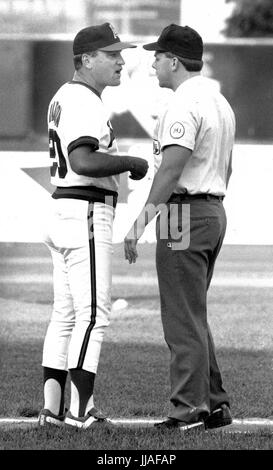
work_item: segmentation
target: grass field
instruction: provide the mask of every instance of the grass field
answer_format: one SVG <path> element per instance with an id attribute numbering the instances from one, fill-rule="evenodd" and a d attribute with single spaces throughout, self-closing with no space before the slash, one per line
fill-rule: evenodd
<path id="1" fill-rule="evenodd" d="M 255 417 L 266 418 L 273 416 L 272 388 L 273 326 L 272 306 L 273 302 L 273 289 L 265 283 L 258 282 L 273 279 L 272 255 L 273 246 L 228 246 L 224 245 L 217 263 L 215 277 L 209 293 L 209 320 L 215 341 L 225 386 L 231 398 L 232 411 L 235 418 Z M 164 342 L 160 318 L 159 302 L 154 261 L 154 245 L 140 244 L 137 264 L 130 266 L 123 258 L 123 247 L 115 244 L 113 270 L 113 302 L 120 298 L 127 299 L 128 307 L 122 310 L 113 310 L 112 319 L 103 344 L 96 384 L 95 396 L 96 404 L 112 418 L 163 417 L 168 413 L 169 381 L 168 369 L 169 353 Z M 42 405 L 42 380 L 41 359 L 43 339 L 51 312 L 52 294 L 50 255 L 44 245 L 0 244 L 0 299 L 1 321 L 0 344 L 1 352 L 0 417 L 36 416 Z M 87 431 L 60 429 L 47 430 L 38 428 L 35 424 L 21 425 L 1 424 L 0 429 L 0 449 L 9 450 L 29 449 L 96 450 L 173 450 L 273 450 L 272 431 L 264 429 L 242 433 L 227 433 L 222 430 L 183 436 L 178 432 L 164 433 L 152 428 L 135 429 L 119 428 L 111 430 Z"/>

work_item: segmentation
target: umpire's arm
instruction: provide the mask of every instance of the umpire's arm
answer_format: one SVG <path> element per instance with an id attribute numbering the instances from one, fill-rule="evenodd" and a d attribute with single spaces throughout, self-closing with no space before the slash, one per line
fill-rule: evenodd
<path id="1" fill-rule="evenodd" d="M 148 197 L 144 207 L 125 238 L 125 243 L 124 247 L 125 253 L 125 257 L 129 262 L 130 264 L 135 262 L 138 255 L 137 254 L 136 246 L 137 242 L 142 235 L 147 224 L 153 219 L 157 212 L 157 207 L 161 204 L 165 204 L 171 196 L 187 162 L 192 154 L 192 150 L 178 145 L 172 145 L 164 148 L 162 154 L 162 162 L 157 173 L 156 174 Z M 155 211 L 150 211 L 152 206 Z"/>

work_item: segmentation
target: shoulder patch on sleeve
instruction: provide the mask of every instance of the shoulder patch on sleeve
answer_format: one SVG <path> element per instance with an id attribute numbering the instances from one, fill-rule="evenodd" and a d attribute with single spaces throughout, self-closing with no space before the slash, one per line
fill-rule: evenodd
<path id="1" fill-rule="evenodd" d="M 179 138 L 183 137 L 184 133 L 185 133 L 185 129 L 182 123 L 178 122 L 175 122 L 175 123 L 171 125 L 170 130 L 170 136 L 175 139 L 179 139 Z"/>

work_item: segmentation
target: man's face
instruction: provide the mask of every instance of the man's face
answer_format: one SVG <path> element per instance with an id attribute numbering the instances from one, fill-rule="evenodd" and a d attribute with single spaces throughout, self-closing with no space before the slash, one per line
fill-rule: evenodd
<path id="1" fill-rule="evenodd" d="M 164 52 L 158 52 L 156 51 L 154 55 L 155 59 L 152 65 L 156 72 L 156 76 L 157 76 L 159 82 L 159 86 L 162 87 L 171 88 L 170 82 L 171 72 L 171 59 L 167 57 L 166 56 Z"/>
<path id="2" fill-rule="evenodd" d="M 122 68 L 125 63 L 121 54 L 120 51 L 107 52 L 105 51 L 98 51 L 97 55 L 92 58 L 92 76 L 101 89 L 107 86 L 116 86 L 120 85 L 121 74 Z"/>

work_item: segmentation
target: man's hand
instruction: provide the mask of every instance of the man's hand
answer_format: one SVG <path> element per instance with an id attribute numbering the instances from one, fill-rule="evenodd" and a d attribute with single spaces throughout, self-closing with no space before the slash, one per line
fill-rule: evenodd
<path id="1" fill-rule="evenodd" d="M 132 160 L 132 166 L 130 169 L 130 174 L 129 178 L 133 179 L 134 180 L 139 180 L 143 178 L 146 174 L 148 170 L 149 166 L 148 167 L 148 162 L 144 159 L 137 157 L 133 157 Z"/>
<path id="2" fill-rule="evenodd" d="M 138 240 L 135 238 L 127 238 L 127 236 L 124 240 L 124 246 L 125 260 L 126 258 L 129 262 L 129 264 L 135 263 L 138 256 L 137 250 L 136 247 Z"/>
<path id="3" fill-rule="evenodd" d="M 135 220 L 135 221 L 131 228 L 127 234 L 124 240 L 124 249 L 125 257 L 129 262 L 129 264 L 135 263 L 138 256 L 136 246 L 139 239 L 142 235 L 144 232 L 145 228 L 145 224 L 144 220 L 142 216 L 139 216 L 139 218 Z"/>

